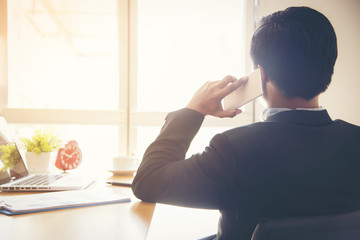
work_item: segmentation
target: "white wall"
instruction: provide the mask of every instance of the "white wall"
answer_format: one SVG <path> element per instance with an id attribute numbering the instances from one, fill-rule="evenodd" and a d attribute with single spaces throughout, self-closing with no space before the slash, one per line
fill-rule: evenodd
<path id="1" fill-rule="evenodd" d="M 328 110 L 333 119 L 341 119 L 355 124 L 360 125 L 360 79 L 357 73 L 360 69 L 360 1 L 358 0 L 268 0 L 259 0 L 259 6 L 258 11 L 259 17 L 270 14 L 276 11 L 285 9 L 290 6 L 307 6 L 315 9 L 323 13 L 330 21 L 333 25 L 337 35 L 338 45 L 338 56 L 333 77 L 332 82 L 329 88 L 320 98 L 320 104 Z"/>

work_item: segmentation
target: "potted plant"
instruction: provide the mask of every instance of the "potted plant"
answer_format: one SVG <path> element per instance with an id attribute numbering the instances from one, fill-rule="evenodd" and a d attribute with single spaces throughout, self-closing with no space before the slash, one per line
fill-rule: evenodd
<path id="1" fill-rule="evenodd" d="M 61 141 L 55 132 L 47 128 L 43 128 L 35 130 L 34 135 L 30 138 L 20 138 L 26 151 L 25 156 L 29 172 L 36 173 L 44 173 L 49 172 L 49 168 L 55 160 L 56 156 L 56 151 L 61 145 Z"/>
<path id="2" fill-rule="evenodd" d="M 0 161 L 2 164 L 2 166 L 0 168 L 0 172 L 4 172 L 8 170 L 6 169 L 13 168 L 20 159 L 20 154 L 15 144 L 7 144 L 5 145 L 0 145 Z"/>

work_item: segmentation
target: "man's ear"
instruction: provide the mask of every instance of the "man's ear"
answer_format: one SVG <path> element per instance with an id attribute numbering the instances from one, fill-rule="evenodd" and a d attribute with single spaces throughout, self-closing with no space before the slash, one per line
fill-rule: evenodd
<path id="1" fill-rule="evenodd" d="M 263 67 L 259 65 L 258 64 L 258 69 L 259 67 L 261 75 L 261 79 L 263 83 L 266 81 L 266 76 L 267 78 L 266 73 Z"/>
<path id="2" fill-rule="evenodd" d="M 260 69 L 261 78 L 262 86 L 263 93 L 265 93 L 266 85 L 268 78 L 267 80 L 268 76 L 267 77 L 266 73 L 263 67 L 259 65 L 258 66 L 259 70 Z"/>

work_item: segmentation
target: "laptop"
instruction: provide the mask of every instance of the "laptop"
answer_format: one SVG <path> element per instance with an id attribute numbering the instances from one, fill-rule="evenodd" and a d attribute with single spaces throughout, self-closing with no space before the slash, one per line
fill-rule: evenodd
<path id="1" fill-rule="evenodd" d="M 29 174 L 28 170 L 25 164 L 22 156 L 16 144 L 14 143 L 18 152 L 19 152 L 18 157 L 14 166 L 2 170 L 2 166 L 0 166 L 0 190 L 7 192 L 14 192 L 49 191 L 79 190 L 84 189 L 93 183 L 94 179 L 72 174 L 65 173 L 57 174 Z"/>

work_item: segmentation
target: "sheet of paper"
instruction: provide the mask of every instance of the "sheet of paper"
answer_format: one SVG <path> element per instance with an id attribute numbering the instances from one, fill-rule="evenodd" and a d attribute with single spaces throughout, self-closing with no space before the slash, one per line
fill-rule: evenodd
<path id="1" fill-rule="evenodd" d="M 78 190 L 76 191 L 67 191 L 55 192 L 36 194 L 27 195 L 5 196 L 0 196 L 0 202 L 1 206 L 10 211 L 15 212 L 31 212 L 40 210 L 51 209 L 55 209 L 71 207 L 76 206 L 85 206 L 101 204 L 122 202 L 126 202 L 130 201 L 130 198 L 121 196 L 114 194 L 105 193 L 92 190 Z"/>

